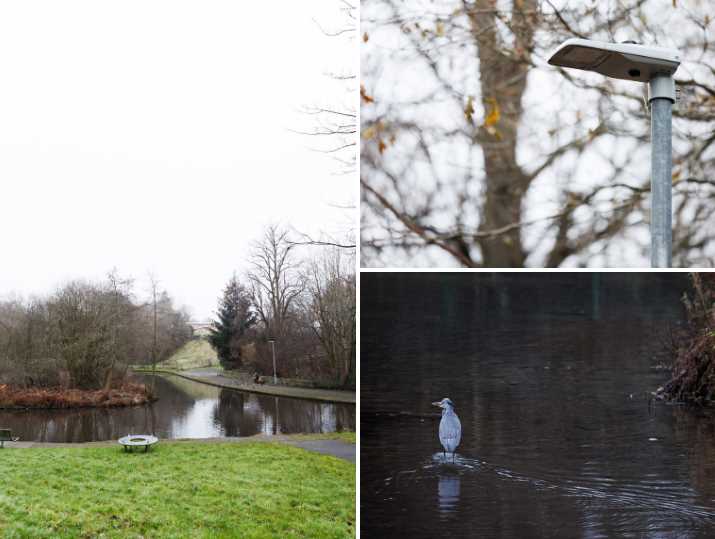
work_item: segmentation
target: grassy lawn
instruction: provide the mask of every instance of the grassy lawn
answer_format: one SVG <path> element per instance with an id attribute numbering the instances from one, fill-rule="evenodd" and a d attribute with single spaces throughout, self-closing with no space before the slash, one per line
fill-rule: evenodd
<path id="1" fill-rule="evenodd" d="M 56 537 L 235 537 L 250 538 L 287 537 L 336 538 L 355 537 L 355 466 L 348 462 L 279 444 L 246 442 L 238 444 L 161 443 L 148 453 L 125 454 L 119 447 L 3 449 L 0 453 L 0 536 L 31 538 Z"/>

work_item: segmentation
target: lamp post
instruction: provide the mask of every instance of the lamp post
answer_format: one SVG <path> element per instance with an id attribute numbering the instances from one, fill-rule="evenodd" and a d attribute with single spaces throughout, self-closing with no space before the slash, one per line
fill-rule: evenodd
<path id="1" fill-rule="evenodd" d="M 268 339 L 271 344 L 272 349 L 273 367 L 273 371 L 274 385 L 277 384 L 276 366 L 275 347 L 275 340 L 273 339 Z"/>
<path id="2" fill-rule="evenodd" d="M 633 42 L 619 43 L 610 43 L 574 38 L 566 41 L 558 47 L 547 61 L 552 65 L 596 72 L 612 78 L 649 83 L 649 99 L 651 114 L 651 267 L 670 267 L 672 259 L 672 106 L 676 99 L 675 85 L 673 75 L 680 64 L 680 56 L 677 50 L 640 45 Z"/>

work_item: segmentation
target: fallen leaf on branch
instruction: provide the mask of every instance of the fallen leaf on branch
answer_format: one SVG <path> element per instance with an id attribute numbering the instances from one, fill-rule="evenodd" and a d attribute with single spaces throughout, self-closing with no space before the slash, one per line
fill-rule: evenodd
<path id="1" fill-rule="evenodd" d="M 360 95 L 363 101 L 367 104 L 374 103 L 374 98 L 368 95 L 364 86 L 365 85 L 361 85 L 360 90 Z"/>

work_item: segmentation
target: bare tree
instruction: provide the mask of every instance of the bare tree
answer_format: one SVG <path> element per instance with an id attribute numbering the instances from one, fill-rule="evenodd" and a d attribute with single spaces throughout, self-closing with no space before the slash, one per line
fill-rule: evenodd
<path id="1" fill-rule="evenodd" d="M 430 1 L 366 0 L 362 3 L 363 35 L 361 106 L 362 265 L 450 265 L 491 267 L 609 265 L 647 265 L 649 204 L 649 115 L 640 84 L 551 68 L 545 61 L 550 50 L 567 38 L 576 36 L 607 41 L 631 40 L 680 48 L 684 61 L 676 76 L 681 95 L 674 117 L 674 263 L 681 265 L 711 264 L 715 258 L 715 239 L 707 227 L 715 212 L 715 135 L 715 61 L 709 27 L 714 16 L 713 3 L 695 0 L 666 3 L 653 0 L 566 3 L 547 0 L 464 0 Z"/>
<path id="2" fill-rule="evenodd" d="M 111 302 L 102 287 L 88 282 L 74 281 L 61 288 L 50 300 L 48 306 L 54 337 L 54 346 L 68 373 L 73 387 L 92 389 L 100 388 L 104 380 L 104 375 L 111 363 L 112 353 L 112 323 Z"/>
<path id="3" fill-rule="evenodd" d="M 330 155 L 340 166 L 340 172 L 347 175 L 351 175 L 355 172 L 356 154 L 357 115 L 354 104 L 356 73 L 350 71 L 341 70 L 328 74 L 329 78 L 338 83 L 338 87 L 343 89 L 346 99 L 331 106 L 319 105 L 313 105 L 305 107 L 304 112 L 313 119 L 314 127 L 307 131 L 301 131 L 299 133 L 325 141 L 317 145 L 316 149 Z M 340 23 L 332 24 L 326 28 L 321 23 L 317 23 L 320 29 L 325 36 L 332 39 L 344 39 L 352 44 L 357 30 L 356 8 L 353 4 L 343 0 L 337 0 L 336 4 L 340 13 Z"/>
<path id="4" fill-rule="evenodd" d="M 132 279 L 121 277 L 115 267 L 107 276 L 107 282 L 111 299 L 110 342 L 109 350 L 110 361 L 105 373 L 104 388 L 106 392 L 112 388 L 113 374 L 119 364 L 126 364 L 130 358 L 126 344 L 128 340 L 127 332 L 132 330 L 130 323 L 135 307 L 131 300 Z"/>
<path id="5" fill-rule="evenodd" d="M 357 157 L 357 112 L 354 100 L 357 76 L 349 62 L 350 67 L 326 74 L 336 89 L 336 94 L 342 90 L 344 99 L 336 99 L 330 104 L 317 104 L 306 106 L 303 112 L 312 119 L 312 127 L 297 132 L 316 140 L 313 149 L 327 155 L 337 163 L 337 174 L 352 178 L 355 172 Z M 333 205 L 346 211 L 345 222 L 341 226 L 345 230 L 338 233 L 323 230 L 316 238 L 304 232 L 297 232 L 297 237 L 291 241 L 297 245 L 335 246 L 350 250 L 355 249 L 355 202 L 351 201 Z M 317 21 L 320 31 L 330 40 L 344 40 L 350 44 L 354 43 L 357 31 L 356 6 L 352 3 L 345 0 L 336 0 L 335 4 L 338 10 L 338 22 L 327 24 Z"/>
<path id="6" fill-rule="evenodd" d="M 288 240 L 288 231 L 276 225 L 271 225 L 266 230 L 262 239 L 254 244 L 248 261 L 250 269 L 247 274 L 250 285 L 251 300 L 261 320 L 271 336 L 276 339 L 283 335 L 287 320 L 298 297 L 303 293 L 304 285 L 301 273 L 300 263 L 294 255 L 294 246 Z"/>
<path id="7" fill-rule="evenodd" d="M 49 319 L 46 303 L 38 298 L 32 298 L 26 301 L 17 298 L 0 303 L 0 370 L 6 382 L 24 386 L 49 385 L 58 382 L 57 366 L 51 358 Z"/>
<path id="8" fill-rule="evenodd" d="M 321 258 L 310 263 L 306 272 L 306 278 L 308 294 L 306 309 L 311 315 L 312 327 L 324 350 L 334 374 L 341 386 L 345 386 L 354 373 L 356 332 L 356 294 L 355 261 L 353 256 L 347 255 L 338 248 L 333 248 L 324 252 Z"/>
<path id="9" fill-rule="evenodd" d="M 154 283 L 151 303 L 137 303 L 133 297 L 131 279 L 122 278 L 113 270 L 105 281 L 96 283 L 81 281 L 74 281 L 60 287 L 50 297 L 0 302 L 0 381 L 14 385 L 37 386 L 55 386 L 68 382 L 70 386 L 89 389 L 110 388 L 117 378 L 124 379 L 129 363 L 143 363 L 149 355 L 153 364 L 165 358 L 188 340 L 191 333 L 186 312 L 174 308 L 168 293 L 158 290 L 158 282 Z"/>
<path id="10" fill-rule="evenodd" d="M 152 344 L 151 351 L 152 373 L 152 393 L 154 392 L 156 376 L 156 368 L 158 353 L 158 323 L 158 307 L 159 281 L 153 273 L 149 273 L 150 298 L 152 311 Z"/>

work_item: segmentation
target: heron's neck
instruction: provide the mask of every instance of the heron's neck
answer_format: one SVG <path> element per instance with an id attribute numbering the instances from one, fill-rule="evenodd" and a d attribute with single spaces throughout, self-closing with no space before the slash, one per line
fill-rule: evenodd
<path id="1" fill-rule="evenodd" d="M 454 412 L 453 408 L 449 407 L 447 407 L 443 409 L 442 415 L 443 417 L 447 415 L 454 415 Z"/>

